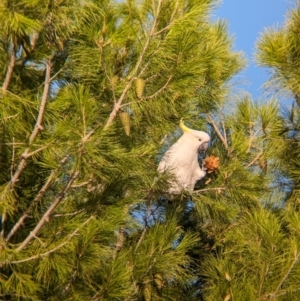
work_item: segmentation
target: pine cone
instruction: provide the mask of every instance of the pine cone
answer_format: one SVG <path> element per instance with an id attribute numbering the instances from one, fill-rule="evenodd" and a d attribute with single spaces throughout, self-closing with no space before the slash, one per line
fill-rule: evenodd
<path id="1" fill-rule="evenodd" d="M 126 135 L 129 136 L 130 136 L 130 114 L 129 116 L 128 112 L 120 112 L 119 115 L 120 120 L 124 129 Z"/>
<path id="2" fill-rule="evenodd" d="M 154 282 L 157 288 L 160 289 L 164 286 L 163 278 L 161 274 L 160 273 L 156 273 L 155 275 L 154 273 Z"/>
<path id="3" fill-rule="evenodd" d="M 203 160 L 203 164 L 209 174 L 210 173 L 216 171 L 219 167 L 220 159 L 219 157 L 210 156 L 208 157 Z"/>
<path id="4" fill-rule="evenodd" d="M 141 79 L 142 78 L 137 78 L 135 81 L 135 90 L 137 98 L 140 99 L 142 98 L 145 86 L 145 80 Z"/>
<path id="5" fill-rule="evenodd" d="M 224 297 L 223 301 L 229 301 L 231 298 L 231 294 L 228 294 Z"/>
<path id="6" fill-rule="evenodd" d="M 151 285 L 150 283 L 146 283 L 144 286 L 143 290 L 143 294 L 145 301 L 151 301 L 152 289 Z"/>

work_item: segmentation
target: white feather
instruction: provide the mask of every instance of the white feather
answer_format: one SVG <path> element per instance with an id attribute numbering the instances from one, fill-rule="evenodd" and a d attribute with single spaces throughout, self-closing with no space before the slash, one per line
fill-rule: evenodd
<path id="1" fill-rule="evenodd" d="M 203 169 L 200 168 L 198 161 L 198 152 L 200 147 L 206 148 L 210 138 L 208 134 L 204 132 L 194 130 L 190 130 L 182 135 L 175 144 L 171 146 L 169 150 L 165 153 L 158 166 L 158 172 L 162 173 L 167 171 L 174 176 L 174 180 L 170 184 L 168 191 L 168 193 L 173 194 L 179 194 L 182 190 L 186 190 L 192 192 L 197 181 L 204 177 L 206 173 Z"/>

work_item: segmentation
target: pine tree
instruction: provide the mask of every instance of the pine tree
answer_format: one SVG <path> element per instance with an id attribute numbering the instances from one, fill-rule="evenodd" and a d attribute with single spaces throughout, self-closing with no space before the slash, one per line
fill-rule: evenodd
<path id="1" fill-rule="evenodd" d="M 256 58 L 260 66 L 271 68 L 271 79 L 266 83 L 267 93 L 274 93 L 272 101 L 255 102 L 248 98 L 238 101 L 232 115 L 224 114 L 218 123 L 210 119 L 223 146 L 215 145 L 214 152 L 222 154 L 222 166 L 217 177 L 212 184 L 224 178 L 220 186 L 225 192 L 220 191 L 213 206 L 224 210 L 222 220 L 216 214 L 217 210 L 211 210 L 215 217 L 202 220 L 200 226 L 208 245 L 207 252 L 201 254 L 200 274 L 203 280 L 204 300 L 299 300 L 299 284 L 300 276 L 299 252 L 300 248 L 299 231 L 300 227 L 299 202 L 299 79 L 298 73 L 299 55 L 299 36 L 300 2 L 296 8 L 290 11 L 283 27 L 267 29 L 258 40 Z M 205 195 L 200 195 L 202 208 L 208 208 L 203 204 L 203 200 L 210 204 L 211 198 L 205 199 Z M 289 107 L 283 104 L 284 99 L 293 104 Z M 224 158 L 224 147 L 228 157 Z M 278 96 L 281 102 L 274 100 Z M 229 191 L 235 189 L 234 193 Z M 224 204 L 223 209 L 220 204 Z"/>
<path id="2" fill-rule="evenodd" d="M 190 201 L 170 203 L 162 198 L 149 202 L 145 198 L 153 186 L 159 154 L 176 139 L 179 119 L 183 116 L 195 128 L 206 128 L 205 115 L 217 107 L 226 94 L 228 80 L 244 66 L 240 53 L 233 52 L 224 22 L 210 23 L 209 14 L 215 3 L 203 0 L 193 1 L 77 1 L 69 0 L 55 1 L 24 0 L 1 2 L 1 129 L 2 133 L 1 152 L 1 278 L 0 293 L 3 300 L 189 300 L 197 298 L 200 293 L 197 288 L 197 264 L 193 249 L 198 249 L 199 235 L 182 217 L 196 214 Z"/>
<path id="3" fill-rule="evenodd" d="M 210 21 L 210 13 L 217 2 L 208 0 L 158 0 L 154 1 L 66 0 L 7 0 L 0 3 L 1 46 L 0 51 L 1 108 L 0 209 L 1 216 L 0 263 L 0 297 L 6 300 L 297 300 L 299 273 L 299 221 L 297 200 L 298 182 L 298 108 L 296 104 L 283 114 L 275 100 L 259 104 L 247 97 L 234 95 L 231 80 L 245 65 L 242 53 L 232 51 L 232 40 L 228 35 L 225 21 Z M 200 181 L 192 195 L 184 194 L 173 200 L 166 199 L 161 193 L 166 187 L 166 179 L 156 173 L 158 161 L 165 151 L 178 137 L 178 123 L 182 116 L 190 127 L 208 131 L 212 138 L 209 154 L 220 158 L 220 168 Z M 258 44 L 258 59 L 261 64 L 273 67 L 269 50 L 276 41 L 279 65 L 275 67 L 276 83 L 292 92 L 297 102 L 297 82 L 296 69 L 287 79 L 283 70 L 292 70 L 297 58 L 297 10 L 294 10 L 283 29 L 264 34 Z M 156 197 L 146 198 L 151 190 Z M 279 41 L 291 43 L 284 47 Z"/>

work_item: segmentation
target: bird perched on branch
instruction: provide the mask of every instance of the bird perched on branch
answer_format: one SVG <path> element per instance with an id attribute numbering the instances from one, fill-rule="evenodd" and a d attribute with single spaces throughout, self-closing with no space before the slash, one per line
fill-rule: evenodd
<path id="1" fill-rule="evenodd" d="M 162 158 L 158 166 L 158 172 L 162 173 L 167 172 L 172 176 L 169 182 L 169 188 L 167 192 L 171 194 L 180 194 L 184 190 L 192 192 L 197 181 L 204 177 L 206 173 L 205 169 L 200 168 L 198 160 L 198 155 L 199 151 L 206 151 L 210 140 L 210 136 L 206 132 L 191 129 L 184 125 L 182 119 L 180 122 L 180 127 L 183 132 L 183 134 L 174 145 L 172 145 Z"/>

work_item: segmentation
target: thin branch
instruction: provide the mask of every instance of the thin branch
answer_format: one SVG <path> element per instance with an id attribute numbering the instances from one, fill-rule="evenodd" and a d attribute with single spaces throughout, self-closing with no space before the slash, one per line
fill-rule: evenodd
<path id="1" fill-rule="evenodd" d="M 247 151 L 249 152 L 252 147 L 252 142 L 255 137 L 262 129 L 263 128 L 259 128 L 256 132 L 253 133 L 252 129 L 251 131 L 250 129 L 250 133 L 249 146 Z"/>
<path id="2" fill-rule="evenodd" d="M 166 82 L 165 85 L 158 90 L 153 94 L 149 96 L 142 98 L 145 100 L 153 99 L 154 98 L 158 95 L 164 90 L 165 90 L 172 79 L 173 77 L 173 75 L 171 75 Z"/>
<path id="3" fill-rule="evenodd" d="M 167 30 L 170 29 L 174 22 L 173 21 L 176 13 L 178 9 L 179 3 L 180 2 L 176 1 L 175 7 L 172 13 L 169 24 L 165 27 L 158 31 L 152 34 L 152 36 L 155 36 L 160 34 L 161 33 L 162 33 Z"/>
<path id="4" fill-rule="evenodd" d="M 64 67 L 63 67 L 58 71 L 50 78 L 50 82 L 58 75 L 63 71 Z"/>
<path id="5" fill-rule="evenodd" d="M 87 219 L 84 223 L 82 223 L 80 227 L 79 227 L 74 231 L 70 234 L 68 236 L 64 241 L 64 242 L 52 249 L 44 253 L 35 255 L 21 260 L 15 261 L 10 261 L 9 264 L 17 264 L 25 262 L 32 260 L 38 259 L 39 258 L 44 257 L 56 251 L 64 246 L 77 234 L 79 230 L 85 226 L 89 221 L 95 217 L 93 215 Z M 1 266 L 4 264 L 2 263 L 0 266 Z"/>
<path id="6" fill-rule="evenodd" d="M 156 219 L 155 213 L 159 208 L 161 206 L 157 205 L 155 209 L 153 209 L 151 208 L 152 206 L 147 207 L 150 208 L 150 216 L 152 216 L 153 221 L 156 223 L 157 221 L 158 216 Z"/>
<path id="7" fill-rule="evenodd" d="M 151 57 L 155 56 L 156 52 L 158 52 L 158 49 L 156 49 L 151 56 L 148 61 L 148 63 L 147 61 L 141 69 L 139 73 L 139 77 L 141 77 L 147 69 L 151 62 Z M 159 76 L 156 74 L 152 76 L 152 78 Z M 151 76 L 150 79 L 148 76 L 147 80 L 151 79 Z"/>
<path id="8" fill-rule="evenodd" d="M 90 137 L 101 127 L 103 123 L 101 122 L 99 122 L 98 125 L 96 125 L 84 138 L 83 136 L 82 143 L 83 143 L 87 142 Z"/>
<path id="9" fill-rule="evenodd" d="M 208 119 L 209 119 L 209 121 L 212 125 L 215 131 L 219 138 L 222 142 L 226 150 L 228 150 L 228 146 L 227 142 L 219 130 L 216 124 L 210 114 L 206 114 Z"/>
<path id="10" fill-rule="evenodd" d="M 51 216 L 53 217 L 60 217 L 71 216 L 78 215 L 76 214 L 81 213 L 85 211 L 85 209 L 80 209 L 82 210 L 78 210 L 74 212 L 61 214 L 55 214 Z"/>
<path id="11" fill-rule="evenodd" d="M 6 238 L 7 243 L 18 230 L 23 224 L 25 220 L 29 215 L 29 214 L 35 205 L 40 201 L 44 194 L 47 190 L 52 182 L 57 171 L 58 170 L 53 170 L 50 175 L 48 179 L 41 189 L 40 190 L 35 198 L 25 212 L 19 219 L 18 221 L 14 226 L 9 233 Z"/>
<path id="12" fill-rule="evenodd" d="M 125 236 L 126 232 L 124 227 L 122 227 L 124 226 L 120 227 L 119 232 L 117 236 L 117 241 L 115 247 L 115 251 L 116 251 L 115 253 L 119 252 L 123 246 L 125 240 Z M 115 255 L 116 257 L 116 254 Z"/>
<path id="13" fill-rule="evenodd" d="M 4 210 L 1 217 L 1 230 L 0 237 L 3 239 L 5 235 L 5 231 L 7 218 L 7 214 L 5 210 Z"/>
<path id="14" fill-rule="evenodd" d="M 50 87 L 51 80 L 50 75 L 51 77 L 51 60 L 46 60 L 46 68 L 45 83 L 43 93 L 41 100 L 41 104 L 40 106 L 38 115 L 35 127 L 29 138 L 29 144 L 31 144 L 34 140 L 40 131 L 43 129 L 42 124 L 43 117 L 45 113 L 45 111 L 48 95 Z"/>
<path id="15" fill-rule="evenodd" d="M 92 179 L 89 180 L 81 183 L 74 183 L 72 186 L 72 188 L 77 188 L 86 186 L 91 183 Z"/>
<path id="16" fill-rule="evenodd" d="M 295 265 L 298 261 L 299 259 L 300 253 L 296 253 L 298 254 L 296 255 L 294 260 L 286 273 L 279 283 L 274 293 L 272 294 L 274 298 L 271 299 L 275 300 L 276 298 L 276 296 L 280 288 L 284 282 L 291 272 Z"/>
<path id="17" fill-rule="evenodd" d="M 80 172 L 76 172 L 70 179 L 60 195 L 58 195 L 53 204 L 49 207 L 47 211 L 31 233 L 28 236 L 19 247 L 17 250 L 23 249 L 28 243 L 37 233 L 44 224 L 49 218 L 50 215 L 63 198 L 65 193 L 69 190 L 79 173 Z M 49 187 L 55 175 L 58 170 L 57 169 L 52 171 L 47 181 L 41 189 L 38 194 L 29 207 L 14 226 L 10 232 L 7 236 L 6 240 L 9 241 L 13 235 L 14 235 L 24 222 L 29 215 L 32 209 L 41 199 Z M 99 123 L 93 130 L 84 137 L 82 143 L 86 142 L 95 132 L 99 128 L 101 124 Z M 25 160 L 31 155 L 37 152 L 38 150 L 28 154 L 28 153 L 24 155 Z M 64 164 L 69 156 L 69 155 L 62 159 L 60 163 Z"/>
<path id="18" fill-rule="evenodd" d="M 223 119 L 221 122 L 224 135 L 224 139 L 226 143 L 226 145 L 228 145 L 227 138 L 226 130 L 225 125 L 225 123 Z"/>
<path id="19" fill-rule="evenodd" d="M 279 293 L 275 296 L 280 296 L 284 295 L 288 293 L 293 293 L 300 290 L 300 288 L 294 289 L 290 289 L 290 288 L 286 290 L 281 290 L 280 293 Z"/>
<path id="20" fill-rule="evenodd" d="M 12 141 L 13 139 L 12 146 L 12 153 L 11 166 L 10 170 L 11 174 L 11 179 L 13 176 L 14 171 L 15 159 L 15 140 L 13 136 Z"/>
<path id="21" fill-rule="evenodd" d="M 137 250 L 145 236 L 148 229 L 148 228 L 146 225 L 143 230 L 142 234 L 138 242 L 134 251 L 135 254 Z"/>
<path id="22" fill-rule="evenodd" d="M 24 145 L 27 143 L 20 143 L 16 142 L 14 143 L 0 143 L 1 146 L 4 145 L 8 146 L 13 145 Z"/>
<path id="23" fill-rule="evenodd" d="M 173 76 L 170 76 L 164 86 L 162 87 L 153 94 L 149 96 L 145 97 L 142 98 L 142 99 L 135 101 L 130 102 L 120 105 L 120 108 L 127 106 L 133 103 L 138 103 L 142 102 L 146 100 L 150 100 L 154 98 L 159 94 L 165 89 L 166 89 L 170 81 L 172 80 Z"/>
<path id="24" fill-rule="evenodd" d="M 6 92 L 10 82 L 12 76 L 13 70 L 15 65 L 16 57 L 14 46 L 12 46 L 12 50 L 11 51 L 9 63 L 8 67 L 4 81 L 2 85 L 2 90 L 4 94 Z"/>
<path id="25" fill-rule="evenodd" d="M 79 173 L 79 171 L 75 171 L 61 192 L 50 206 L 41 219 L 35 227 L 30 233 L 27 237 L 16 250 L 21 251 L 34 237 L 46 222 L 48 221 L 51 214 L 62 200 L 64 199 L 65 195 L 65 194 L 69 189 L 77 177 Z"/>
<path id="26" fill-rule="evenodd" d="M 1 117 L 5 120 L 8 120 L 12 118 L 14 118 L 20 115 L 20 113 L 17 113 L 17 114 L 5 117 Z"/>
<path id="27" fill-rule="evenodd" d="M 112 80 L 112 79 L 109 75 L 107 69 L 104 58 L 104 52 L 102 47 L 101 49 L 101 55 L 102 67 L 107 78 L 111 87 L 111 89 L 113 97 L 114 102 L 116 105 L 116 100 L 115 85 Z"/>
<path id="28" fill-rule="evenodd" d="M 168 24 L 167 26 L 160 30 L 152 34 L 152 37 L 160 34 L 161 33 L 162 33 L 167 30 L 170 29 L 171 25 L 172 26 L 172 23 Z"/>
<path id="29" fill-rule="evenodd" d="M 78 271 L 79 270 L 75 269 L 72 274 L 67 284 L 62 291 L 62 295 L 65 295 L 70 288 L 72 283 L 74 282 L 77 276 L 78 272 Z"/>
<path id="30" fill-rule="evenodd" d="M 21 174 L 26 165 L 26 161 L 28 157 L 30 154 L 30 146 L 33 142 L 37 136 L 39 132 L 43 129 L 42 124 L 42 122 L 45 111 L 46 104 L 50 87 L 51 64 L 51 60 L 47 60 L 46 63 L 45 84 L 42 97 L 36 124 L 29 138 L 29 147 L 27 147 L 24 151 L 21 156 L 21 159 L 15 172 L 10 182 L 10 187 L 13 188 L 17 181 L 18 181 Z"/>
<path id="31" fill-rule="evenodd" d="M 260 151 L 252 161 L 247 165 L 246 166 L 247 168 L 251 166 L 263 155 L 263 151 L 261 149 Z"/>
<path id="32" fill-rule="evenodd" d="M 144 62 L 144 64 L 141 68 L 139 72 L 138 77 L 141 77 L 145 72 L 149 66 L 152 62 L 152 58 L 156 56 L 156 55 L 159 51 L 159 49 L 158 44 L 156 48 L 151 54 L 152 55 L 149 55 L 147 62 Z M 153 79 L 159 76 L 158 75 L 158 74 L 154 74 L 151 76 L 146 78 L 148 79 L 145 80 L 150 81 L 148 80 Z"/>
<path id="33" fill-rule="evenodd" d="M 2 214 L 1 221 L 1 231 L 0 236 L 3 240 L 5 236 L 5 232 L 7 217 L 7 213 L 5 209 L 4 209 Z M 13 136 L 12 141 L 13 139 L 12 146 L 12 153 L 11 164 L 10 171 L 11 177 L 12 179 L 14 171 L 15 157 L 15 141 Z"/>
<path id="34" fill-rule="evenodd" d="M 202 193 L 200 192 L 209 191 L 213 191 L 211 190 L 215 191 L 213 190 L 219 191 L 227 189 L 223 187 L 218 187 L 216 188 L 210 188 L 202 189 L 194 191 L 193 190 L 193 194 Z"/>
<path id="35" fill-rule="evenodd" d="M 115 86 L 113 83 L 112 79 L 109 75 L 107 69 L 107 65 L 106 67 L 104 52 L 103 50 L 105 46 L 104 42 L 105 36 L 106 26 L 105 22 L 106 22 L 105 16 L 103 16 L 102 34 L 100 42 L 96 43 L 100 50 L 101 54 L 101 64 L 105 74 L 109 82 L 113 96 L 114 103 L 116 103 Z"/>
<path id="36" fill-rule="evenodd" d="M 18 181 L 21 174 L 26 165 L 26 161 L 25 157 L 26 157 L 29 150 L 29 148 L 26 148 L 21 157 L 21 159 L 13 176 L 10 181 L 10 188 L 12 189 Z"/>
<path id="37" fill-rule="evenodd" d="M 219 114 L 220 118 L 222 127 L 223 133 L 224 136 L 223 136 L 227 146 L 228 144 L 226 130 L 224 118 L 222 111 L 220 109 Z"/>
<path id="38" fill-rule="evenodd" d="M 8 90 L 7 89 L 6 93 L 11 95 L 15 98 L 18 98 L 16 99 L 22 100 L 22 98 L 18 95 Z M 17 113 L 16 116 L 20 114 L 18 113 Z M 30 101 L 28 101 L 31 103 L 34 103 Z"/>
<path id="39" fill-rule="evenodd" d="M 29 159 L 27 158 L 31 157 L 36 154 L 45 149 L 50 145 L 54 142 L 52 142 L 47 145 L 39 148 L 33 151 L 32 152 L 25 155 L 23 156 L 25 156 L 24 159 Z"/>
<path id="40" fill-rule="evenodd" d="M 172 23 L 172 22 L 175 17 L 177 11 L 179 7 L 179 2 L 180 1 L 176 0 L 175 6 L 170 19 L 170 23 Z"/>
<path id="41" fill-rule="evenodd" d="M 124 89 L 121 95 L 114 107 L 104 127 L 104 131 L 105 130 L 110 126 L 117 114 L 131 86 L 135 76 L 142 63 L 143 59 L 148 48 L 150 43 L 151 38 L 154 32 L 157 25 L 157 18 L 161 8 L 161 1 L 163 0 L 159 0 L 158 3 L 155 19 L 154 18 L 153 24 L 148 37 L 146 41 L 143 49 L 142 52 L 139 57 L 135 67 L 131 74 L 131 77 Z"/>
<path id="42" fill-rule="evenodd" d="M 63 67 L 58 71 L 50 78 L 50 83 L 56 76 L 57 78 L 57 74 L 58 75 L 63 71 L 64 67 Z M 45 82 L 41 84 L 38 88 L 42 87 L 45 83 Z"/>
<path id="43" fill-rule="evenodd" d="M 140 103 L 144 101 L 144 98 L 141 99 L 136 101 L 134 101 L 128 102 L 121 105 L 120 104 L 120 108 L 121 108 L 125 107 L 134 103 L 135 104 Z"/>
<path id="44" fill-rule="evenodd" d="M 34 237 L 44 248 L 45 246 L 45 245 L 40 238 L 34 235 Z"/>
<path id="45" fill-rule="evenodd" d="M 260 282 L 259 289 L 258 293 L 260 299 L 261 297 L 261 292 L 263 288 L 264 283 L 268 273 L 269 273 L 270 261 L 269 259 L 266 267 L 264 270 L 264 274 L 260 276 Z"/>

